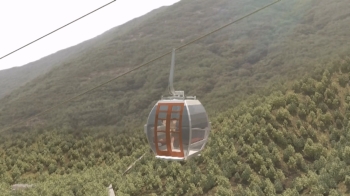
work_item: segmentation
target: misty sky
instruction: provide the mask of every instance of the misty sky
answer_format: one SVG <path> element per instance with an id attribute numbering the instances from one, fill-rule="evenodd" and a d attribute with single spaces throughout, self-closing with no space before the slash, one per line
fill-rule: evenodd
<path id="1" fill-rule="evenodd" d="M 15 1 L 0 1 L 0 58 L 25 45 L 74 20 L 112 1 L 108 0 L 39 0 L 19 0 Z M 0 70 L 16 66 L 21 66 L 34 61 L 68 47 L 75 45 L 92 38 L 116 26 L 118 26 L 132 19 L 143 15 L 158 7 L 172 5 L 180 0 L 118 0 L 105 7 L 50 35 L 6 57 L 0 59 Z"/>

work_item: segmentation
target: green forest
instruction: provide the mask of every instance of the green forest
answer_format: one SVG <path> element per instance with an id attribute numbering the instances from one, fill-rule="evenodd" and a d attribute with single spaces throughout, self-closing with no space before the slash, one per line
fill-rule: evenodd
<path id="1" fill-rule="evenodd" d="M 212 124 L 212 130 L 207 144 L 200 156 L 184 162 L 173 162 L 156 159 L 150 151 L 143 128 L 150 110 L 161 96 L 166 94 L 170 64 L 170 55 L 158 61 L 45 114 L 23 124 L 12 126 L 37 114 L 60 102 L 78 94 L 120 74 L 200 35 L 251 12 L 271 2 L 254 0 L 248 1 L 211 0 L 197 1 L 183 0 L 169 7 L 164 7 L 111 30 L 87 42 L 34 64 L 30 73 L 37 73 L 21 84 L 6 80 L 6 84 L 0 80 L 0 84 L 8 87 L 0 100 L 0 195 L 107 195 L 107 188 L 111 183 L 117 195 L 330 195 L 350 195 L 350 123 L 350 47 L 349 4 L 345 1 L 337 0 L 283 1 L 270 8 L 179 51 L 176 56 L 175 89 L 185 91 L 186 95 L 195 95 L 205 106 Z M 34 184 L 32 188 L 21 191 L 11 191 L 11 184 Z M 144 157 L 129 171 L 123 175 L 124 171 L 145 152 Z M 47 64 L 51 68 L 38 72 L 34 71 Z M 18 77 L 30 68 L 29 65 L 19 72 Z"/>
<path id="2" fill-rule="evenodd" d="M 342 62 L 335 63 L 331 68 L 320 70 L 309 77 L 294 82 L 276 90 L 271 91 L 269 95 L 253 95 L 235 107 L 213 118 L 213 129 L 208 143 L 201 156 L 185 162 L 174 162 L 155 159 L 151 153 L 146 154 L 126 175 L 122 175 L 125 169 L 140 156 L 149 150 L 142 131 L 134 131 L 132 138 L 129 133 L 113 135 L 115 127 L 107 127 L 82 130 L 78 133 L 72 134 L 70 130 L 39 130 L 35 132 L 18 133 L 10 136 L 2 143 L 1 158 L 2 192 L 10 194 L 8 186 L 16 182 L 29 183 L 36 182 L 34 188 L 21 192 L 16 195 L 103 195 L 108 185 L 113 184 L 117 195 L 255 195 L 343 195 L 350 191 L 350 158 L 349 135 L 350 125 L 347 121 L 350 117 L 350 57 Z"/>

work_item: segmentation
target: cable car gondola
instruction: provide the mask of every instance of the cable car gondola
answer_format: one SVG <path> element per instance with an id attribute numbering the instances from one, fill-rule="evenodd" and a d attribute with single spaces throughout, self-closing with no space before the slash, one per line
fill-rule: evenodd
<path id="1" fill-rule="evenodd" d="M 203 149 L 207 141 L 211 128 L 211 124 L 209 121 L 208 116 L 202 104 L 197 100 L 195 96 L 185 96 L 183 91 L 175 91 L 173 87 L 173 79 L 175 55 L 175 48 L 173 51 L 169 80 L 169 89 L 171 96 L 167 97 L 163 97 L 154 106 L 150 113 L 146 124 L 144 128 L 149 144 L 156 157 L 156 158 L 168 160 L 186 160 L 194 156 L 198 156 Z"/>

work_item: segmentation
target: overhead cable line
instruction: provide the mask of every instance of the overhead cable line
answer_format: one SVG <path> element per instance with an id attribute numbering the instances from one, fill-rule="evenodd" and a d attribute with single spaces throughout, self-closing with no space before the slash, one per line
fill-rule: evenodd
<path id="1" fill-rule="evenodd" d="M 116 1 L 117 0 L 114 0 L 110 2 L 90 12 L 82 16 L 77 19 L 76 19 L 69 23 L 51 32 L 33 41 L 15 50 L 1 57 L 0 60 L 20 50 L 26 47 L 35 42 L 36 42 L 45 37 L 63 28 L 81 19 L 88 15 L 89 15 L 94 12 Z"/>
<path id="2" fill-rule="evenodd" d="M 147 152 L 146 152 L 136 160 L 124 171 L 122 175 L 125 175 L 136 163 L 137 162 L 143 158 Z"/>
<path id="3" fill-rule="evenodd" d="M 11 126 L 0 131 L 0 133 L 4 132 L 13 128 L 19 125 L 34 119 L 34 118 L 50 111 L 62 105 L 71 101 L 88 93 L 117 79 L 130 73 L 154 62 L 172 53 L 172 49 L 171 51 L 166 52 L 159 56 L 151 60 L 136 67 L 117 76 L 92 88 L 88 90 L 70 98 L 55 105 L 31 117 L 26 120 L 23 120 Z M 224 25 L 212 31 L 197 38 L 174 49 L 177 50 L 181 49 L 193 43 L 218 31 L 227 27 L 248 17 L 275 4 L 281 1 L 282 0 L 278 0 L 265 6 L 238 19 Z"/>

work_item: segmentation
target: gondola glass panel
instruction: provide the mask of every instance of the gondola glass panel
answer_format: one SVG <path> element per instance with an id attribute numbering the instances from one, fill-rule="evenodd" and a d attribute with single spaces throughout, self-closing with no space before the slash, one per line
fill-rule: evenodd
<path id="1" fill-rule="evenodd" d="M 207 116 L 206 112 L 204 108 L 199 102 L 193 101 L 188 101 L 188 109 L 190 114 L 191 124 L 191 141 L 189 149 L 189 157 L 193 154 L 197 153 L 202 150 L 207 140 L 207 132 L 209 128 L 210 125 L 209 125 Z"/>

